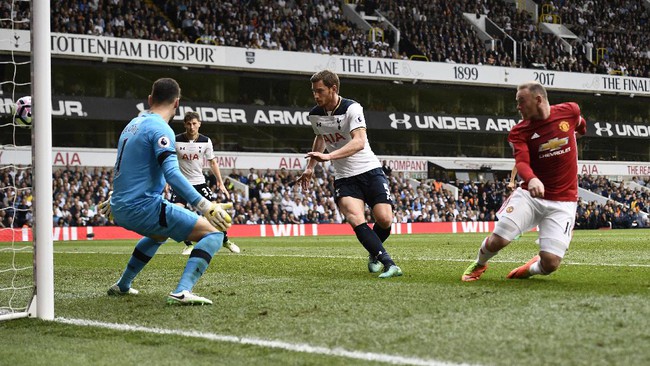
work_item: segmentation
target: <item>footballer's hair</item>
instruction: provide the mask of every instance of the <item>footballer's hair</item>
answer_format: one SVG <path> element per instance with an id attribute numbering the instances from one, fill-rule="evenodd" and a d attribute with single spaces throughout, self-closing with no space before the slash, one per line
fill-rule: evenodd
<path id="1" fill-rule="evenodd" d="M 169 104 L 174 102 L 176 98 L 180 98 L 181 89 L 178 83 L 174 79 L 170 78 L 160 78 L 153 83 L 151 95 L 153 104 Z"/>
<path id="2" fill-rule="evenodd" d="M 534 95 L 540 95 L 546 100 L 548 100 L 548 97 L 547 92 L 543 85 L 538 82 L 534 81 L 529 82 L 523 83 L 518 86 L 517 90 L 527 89 L 528 90 Z"/>
<path id="3" fill-rule="evenodd" d="M 197 119 L 200 123 L 200 116 L 197 112 L 191 111 L 189 111 L 185 113 L 184 118 L 184 123 L 187 123 L 193 120 L 193 119 Z"/>
<path id="4" fill-rule="evenodd" d="M 340 82 L 339 78 L 337 74 L 329 70 L 324 70 L 314 73 L 310 79 L 310 81 L 313 83 L 320 81 L 323 81 L 323 83 L 326 87 L 330 88 L 336 84 L 337 89 L 337 93 L 340 89 Z"/>

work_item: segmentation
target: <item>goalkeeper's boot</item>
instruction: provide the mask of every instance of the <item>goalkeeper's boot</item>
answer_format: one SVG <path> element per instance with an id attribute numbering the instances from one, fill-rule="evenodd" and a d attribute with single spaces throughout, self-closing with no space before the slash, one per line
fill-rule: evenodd
<path id="1" fill-rule="evenodd" d="M 208 299 L 194 294 L 187 290 L 182 291 L 177 293 L 170 293 L 165 301 L 169 305 L 211 305 L 212 301 Z"/>
<path id="2" fill-rule="evenodd" d="M 191 241 L 184 241 L 185 245 L 186 245 L 182 252 L 182 255 L 190 255 L 194 247 L 194 246 Z"/>
<path id="3" fill-rule="evenodd" d="M 487 263 L 484 265 L 480 265 L 476 262 L 474 262 L 466 269 L 461 278 L 461 280 L 465 282 L 477 281 L 486 270 L 488 266 Z"/>
<path id="4" fill-rule="evenodd" d="M 540 260 L 540 256 L 536 255 L 525 264 L 511 271 L 506 277 L 510 279 L 524 279 L 528 278 L 532 276 L 529 270 L 532 265 L 536 262 Z"/>
<path id="5" fill-rule="evenodd" d="M 370 273 L 375 273 L 379 272 L 383 268 L 383 264 L 378 260 L 371 255 L 369 255 L 368 260 L 368 269 Z"/>
<path id="6" fill-rule="evenodd" d="M 134 295 L 138 295 L 139 291 L 135 289 L 131 288 L 130 288 L 126 291 L 122 291 L 119 287 L 117 283 L 116 283 L 108 289 L 107 294 L 110 296 L 115 296 Z"/>
<path id="7" fill-rule="evenodd" d="M 402 276 L 403 274 L 402 270 L 396 265 L 391 265 L 388 269 L 381 273 L 378 277 L 381 278 L 388 278 Z"/>
<path id="8" fill-rule="evenodd" d="M 224 247 L 233 253 L 240 253 L 241 251 L 239 247 L 233 242 L 230 240 L 228 240 L 223 243 L 223 247 Z"/>

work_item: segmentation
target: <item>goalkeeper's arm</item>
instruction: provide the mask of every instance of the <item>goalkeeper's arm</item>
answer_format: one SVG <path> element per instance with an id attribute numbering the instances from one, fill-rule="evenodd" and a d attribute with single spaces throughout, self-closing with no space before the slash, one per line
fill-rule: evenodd
<path id="1" fill-rule="evenodd" d="M 165 178 L 174 191 L 195 207 L 200 210 L 206 219 L 216 228 L 221 231 L 225 231 L 230 226 L 231 218 L 225 210 L 233 205 L 231 204 L 218 204 L 210 201 L 200 195 L 181 173 L 178 167 L 177 159 L 176 155 L 171 154 L 163 161 L 162 166 Z"/>

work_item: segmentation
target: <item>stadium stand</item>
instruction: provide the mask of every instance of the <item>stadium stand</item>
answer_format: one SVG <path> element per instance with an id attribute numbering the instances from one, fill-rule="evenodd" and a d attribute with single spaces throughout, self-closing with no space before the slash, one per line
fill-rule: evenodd
<path id="1" fill-rule="evenodd" d="M 563 1 L 538 1 L 541 20 L 564 25 L 579 38 L 566 41 L 572 52 L 559 37 L 541 30 L 539 20 L 525 10 L 517 9 L 515 3 L 501 0 L 479 1 L 437 1 L 409 0 L 402 2 L 380 2 L 358 1 L 354 6 L 359 16 L 379 13 L 400 30 L 401 40 L 397 48 L 390 29 L 382 30 L 383 37 L 370 41 L 368 30 L 361 28 L 345 16 L 340 2 L 332 0 L 311 2 L 296 0 L 230 2 L 221 0 L 207 2 L 172 0 L 140 1 L 68 1 L 56 1 L 58 11 L 52 13 L 52 32 L 61 32 L 147 39 L 175 42 L 192 42 L 239 47 L 374 57 L 426 59 L 430 61 L 535 68 L 550 70 L 650 77 L 650 15 L 642 0 L 625 1 L 608 4 L 587 0 L 570 3 Z M 487 47 L 477 34 L 477 30 L 463 17 L 464 13 L 486 16 L 520 44 L 519 56 L 504 48 L 504 39 L 497 38 L 494 48 Z M 23 6 L 16 18 L 25 19 L 29 9 Z M 28 22 L 18 23 L 18 28 L 29 28 Z M 2 22 L 1 27 L 10 28 L 9 24 Z"/>
<path id="2" fill-rule="evenodd" d="M 226 180 L 234 207 L 233 224 L 339 223 L 343 220 L 333 200 L 333 175 L 325 169 L 318 170 L 316 181 L 312 188 L 305 190 L 294 184 L 296 177 L 295 172 L 283 170 L 261 172 L 253 169 L 246 173 L 232 172 Z M 415 182 L 399 172 L 390 176 L 390 188 L 395 207 L 395 222 L 497 221 L 496 213 L 507 196 L 506 181 L 483 183 L 461 181 L 453 182 L 459 193 L 457 199 L 437 182 L 428 180 Z M 614 183 L 605 178 L 584 175 L 579 178 L 580 186 L 609 199 L 605 204 L 580 200 L 576 216 L 576 229 L 647 227 L 650 223 L 647 214 L 650 204 L 650 191 L 644 187 L 650 182 L 637 178 L 633 180 L 643 188 L 630 189 L 622 183 Z M 74 167 L 55 171 L 53 175 L 53 220 L 55 226 L 96 226 L 113 225 L 97 213 L 97 204 L 106 199 L 112 179 L 111 169 Z M 31 182 L 31 169 L 0 168 L 0 227 L 20 227 L 32 225 L 31 208 L 32 201 Z M 233 184 L 229 179 L 241 182 L 249 187 L 249 199 L 238 189 L 233 189 Z M 218 192 L 213 178 L 207 177 L 213 192 Z M 221 193 L 213 193 L 213 200 L 225 200 Z M 371 223 L 370 211 L 366 211 L 368 218 Z M 17 189 L 11 188 L 15 180 Z M 164 192 L 168 199 L 170 193 Z"/>

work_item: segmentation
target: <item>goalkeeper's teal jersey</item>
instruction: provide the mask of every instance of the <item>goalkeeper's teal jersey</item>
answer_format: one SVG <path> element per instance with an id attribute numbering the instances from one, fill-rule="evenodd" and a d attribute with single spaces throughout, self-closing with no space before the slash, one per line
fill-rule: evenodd
<path id="1" fill-rule="evenodd" d="M 160 115 L 149 113 L 134 118 L 124 129 L 120 135 L 117 154 L 117 158 L 114 169 L 114 180 L 111 204 L 114 209 L 130 207 L 138 207 L 142 208 L 154 203 L 159 203 L 165 184 L 165 175 L 163 164 L 172 170 L 166 172 L 167 176 L 180 174 L 175 149 L 175 134 L 168 124 Z M 190 202 L 197 202 L 202 196 L 186 182 L 187 186 L 173 188 L 180 188 L 180 194 Z"/>

